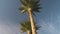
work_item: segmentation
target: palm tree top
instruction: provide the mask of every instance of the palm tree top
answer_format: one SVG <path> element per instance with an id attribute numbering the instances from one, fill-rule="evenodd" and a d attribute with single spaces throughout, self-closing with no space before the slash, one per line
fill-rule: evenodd
<path id="1" fill-rule="evenodd" d="M 40 0 L 20 0 L 21 4 L 22 3 L 21 7 L 19 7 L 19 11 L 20 10 L 23 12 L 28 11 L 29 8 L 31 8 L 33 14 L 35 12 L 40 12 L 39 8 L 40 9 L 41 9 L 40 2 Z"/>

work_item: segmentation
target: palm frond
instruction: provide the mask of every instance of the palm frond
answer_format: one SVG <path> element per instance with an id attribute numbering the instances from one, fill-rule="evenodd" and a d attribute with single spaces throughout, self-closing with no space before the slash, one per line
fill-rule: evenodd
<path id="1" fill-rule="evenodd" d="M 26 10 L 27 12 L 29 7 L 30 8 L 32 9 L 32 12 L 40 12 L 40 9 L 43 7 L 39 6 L 42 4 L 40 4 L 40 0 L 20 0 L 21 4 L 22 2 L 23 8 L 22 6 L 21 10 Z"/>
<path id="2" fill-rule="evenodd" d="M 21 29 L 24 33 L 25 32 L 29 30 L 31 30 L 31 26 L 29 21 L 24 21 L 24 22 L 19 24 L 21 24 Z"/>
<path id="3" fill-rule="evenodd" d="M 29 31 L 27 30 L 31 31 L 31 25 L 29 20 L 25 21 L 19 24 L 21 24 L 21 30 L 24 32 Z M 40 30 L 38 29 L 42 27 L 40 26 L 39 25 L 35 23 L 36 25 L 36 30 Z"/>
<path id="4" fill-rule="evenodd" d="M 21 13 L 22 14 L 26 11 L 24 10 L 22 10 Z"/>

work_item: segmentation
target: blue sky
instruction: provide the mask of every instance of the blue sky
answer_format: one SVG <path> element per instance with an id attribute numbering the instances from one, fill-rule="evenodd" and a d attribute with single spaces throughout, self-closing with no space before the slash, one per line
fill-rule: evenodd
<path id="1" fill-rule="evenodd" d="M 22 14 L 20 14 L 20 10 L 19 12 L 18 7 L 22 4 L 20 4 L 19 0 L 0 0 L 0 34 L 23 34 L 21 32 L 19 22 L 20 24 L 23 20 L 28 18 L 27 14 L 26 13 Z M 42 12 L 36 15 L 35 19 L 38 24 L 42 26 L 42 27 L 39 31 L 38 29 L 38 34 L 60 34 L 60 0 L 41 0 L 42 8 L 44 9 L 41 10 Z"/>

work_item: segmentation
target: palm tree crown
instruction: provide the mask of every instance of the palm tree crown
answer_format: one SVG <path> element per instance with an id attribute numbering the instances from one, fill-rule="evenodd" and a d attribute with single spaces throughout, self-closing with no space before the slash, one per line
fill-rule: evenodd
<path id="1" fill-rule="evenodd" d="M 33 14 L 35 12 L 40 12 L 39 9 L 41 9 L 40 2 L 39 4 L 40 0 L 20 0 L 22 4 L 22 5 L 19 9 L 19 11 L 20 9 L 23 14 L 26 10 L 27 12 L 30 7 L 31 9 Z"/>

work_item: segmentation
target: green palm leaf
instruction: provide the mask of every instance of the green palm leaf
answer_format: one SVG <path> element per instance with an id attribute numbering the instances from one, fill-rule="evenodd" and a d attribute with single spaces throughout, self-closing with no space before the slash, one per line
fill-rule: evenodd
<path id="1" fill-rule="evenodd" d="M 40 0 L 20 0 L 20 1 L 22 4 L 22 6 L 18 8 L 21 8 L 18 10 L 22 10 L 20 11 L 25 10 L 23 13 L 26 11 L 28 11 L 28 8 L 31 8 L 32 9 L 32 13 L 37 12 L 39 13 L 41 8 L 43 8 L 39 5 L 41 5 L 40 2 Z"/>

